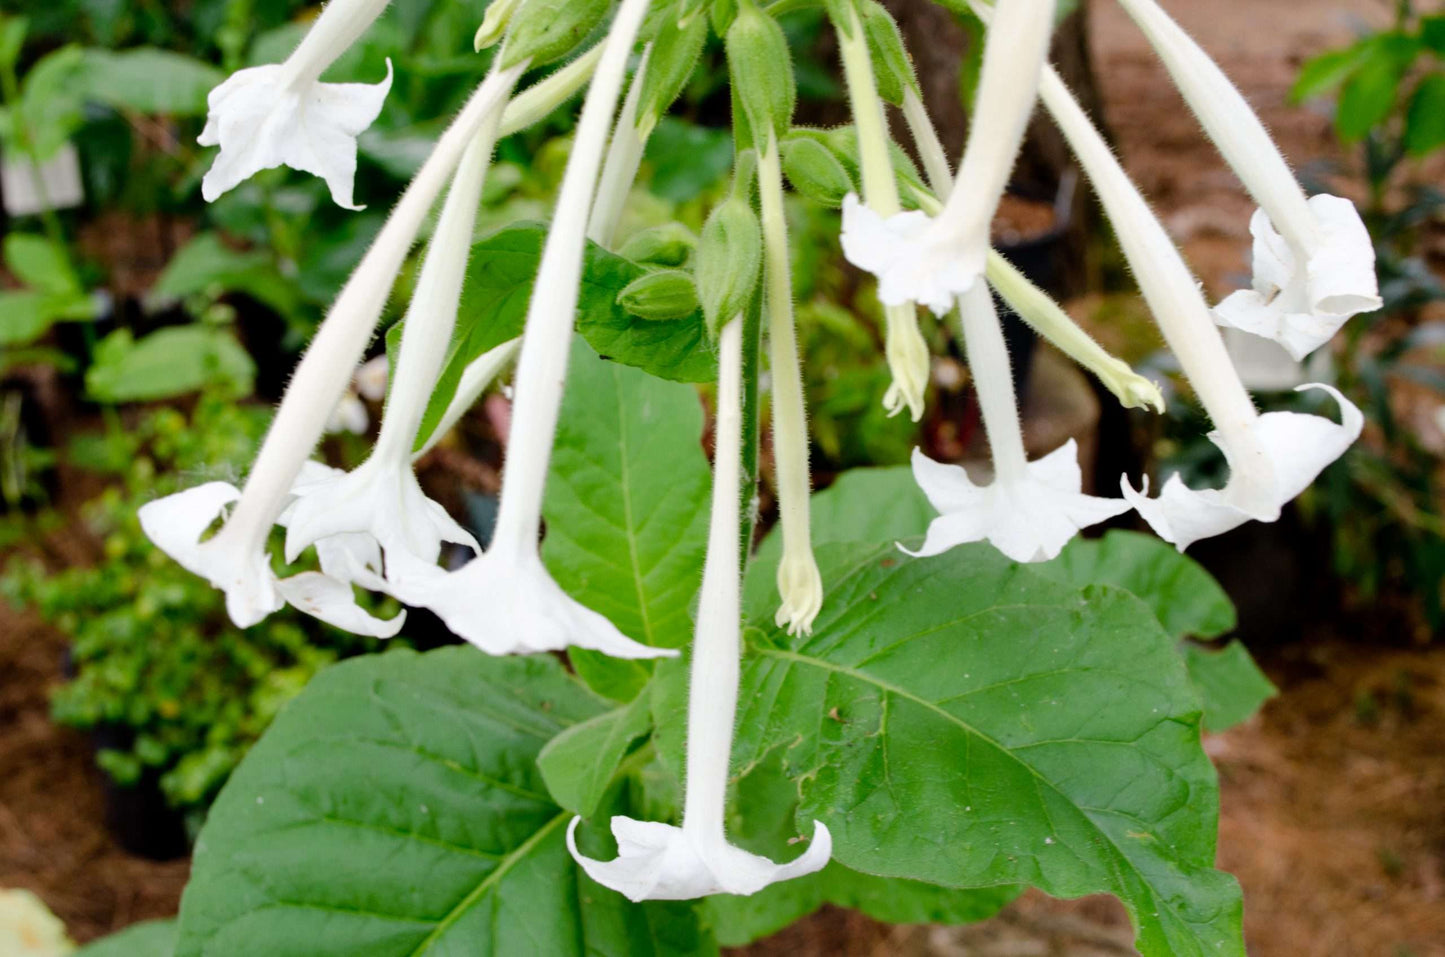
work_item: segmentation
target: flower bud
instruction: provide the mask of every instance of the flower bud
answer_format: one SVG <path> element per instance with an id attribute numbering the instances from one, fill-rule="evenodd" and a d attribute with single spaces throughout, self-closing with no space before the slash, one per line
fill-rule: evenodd
<path id="1" fill-rule="evenodd" d="M 681 22 L 672 16 L 661 26 L 653 45 L 644 76 L 637 121 L 639 133 L 646 139 L 659 119 L 679 96 L 693 74 L 704 47 L 708 32 L 707 18 L 694 14 Z"/>
<path id="2" fill-rule="evenodd" d="M 885 101 L 896 106 L 902 106 L 905 91 L 911 88 L 916 93 L 920 93 L 912 63 L 904 45 L 896 23 L 889 13 L 876 0 L 861 0 L 858 7 L 879 94 Z"/>
<path id="3" fill-rule="evenodd" d="M 662 321 L 684 318 L 694 313 L 699 307 L 698 293 L 691 274 L 678 268 L 648 273 L 631 282 L 618 294 L 617 301 L 629 314 L 645 320 Z"/>
<path id="4" fill-rule="evenodd" d="M 832 208 L 840 207 L 845 196 L 857 190 L 853 178 L 845 166 L 829 148 L 816 140 L 805 137 L 790 137 L 782 146 L 782 161 L 785 174 L 797 192 L 825 206 Z"/>
<path id="5" fill-rule="evenodd" d="M 770 140 L 781 141 L 790 127 L 796 100 L 796 89 L 790 53 L 784 33 L 775 20 L 761 11 L 749 0 L 744 0 L 727 32 L 725 42 L 731 82 L 735 100 L 745 115 L 753 136 L 753 145 L 760 153 L 766 151 Z"/>
<path id="6" fill-rule="evenodd" d="M 715 32 L 724 37 L 737 15 L 738 5 L 738 0 L 712 0 L 708 5 L 709 17 Z"/>
<path id="7" fill-rule="evenodd" d="M 572 50 L 594 30 L 607 14 L 611 6 L 610 0 L 521 0 L 521 6 L 511 17 L 507 41 L 503 49 L 501 67 L 508 68 L 528 60 L 533 68 L 560 59 Z"/>
<path id="8" fill-rule="evenodd" d="M 699 296 L 710 330 L 715 335 L 728 322 L 744 311 L 758 286 L 763 255 L 761 228 L 756 214 L 748 203 L 737 197 L 718 205 L 705 224 L 698 249 L 696 278 Z"/>
<path id="9" fill-rule="evenodd" d="M 474 49 L 479 52 L 498 43 L 504 36 L 515 12 L 524 0 L 492 0 L 487 8 L 482 22 L 474 38 Z"/>
<path id="10" fill-rule="evenodd" d="M 637 233 L 627 240 L 618 251 L 621 256 L 635 263 L 665 267 L 678 267 L 685 264 L 696 248 L 698 240 L 692 232 L 680 223 L 671 222 Z"/>

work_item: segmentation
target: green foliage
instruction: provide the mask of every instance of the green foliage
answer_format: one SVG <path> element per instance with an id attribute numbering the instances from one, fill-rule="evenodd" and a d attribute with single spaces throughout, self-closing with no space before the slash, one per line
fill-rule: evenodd
<path id="1" fill-rule="evenodd" d="M 123 787 L 154 775 L 174 807 L 202 812 L 251 742 L 317 669 L 341 655 L 375 647 L 375 643 L 326 628 L 298 613 L 279 614 L 244 632 L 233 628 L 226 618 L 222 593 L 180 567 L 151 545 L 139 528 L 136 508 L 155 497 L 194 483 L 198 475 L 233 477 L 254 451 L 270 416 L 265 409 L 235 405 L 218 397 L 204 397 L 190 420 L 169 408 L 144 416 L 132 432 L 114 434 L 94 464 L 120 463 L 125 484 L 108 488 L 84 508 L 87 529 L 103 544 L 103 558 L 95 565 L 48 573 L 42 566 L 16 558 L 0 578 L 0 592 L 12 603 L 37 610 L 41 616 L 70 637 L 75 678 L 55 691 L 52 711 L 57 721 L 75 728 L 111 731 L 123 746 L 99 753 L 100 764 Z"/>
<path id="2" fill-rule="evenodd" d="M 158 920 L 139 923 L 84 947 L 75 953 L 75 957 L 173 957 L 177 933 L 177 925 L 175 920 Z"/>
<path id="3" fill-rule="evenodd" d="M 89 321 L 95 317 L 96 307 L 91 297 L 85 293 L 63 247 L 38 235 L 16 232 L 6 237 L 4 243 L 4 259 L 6 267 L 26 288 L 16 291 L 0 291 L 0 346 L 11 347 L 29 345 L 41 338 L 57 321 Z"/>
<path id="4" fill-rule="evenodd" d="M 210 388 L 231 397 L 243 397 L 251 393 L 256 367 L 250 356 L 229 332 L 202 325 L 163 328 L 137 341 L 127 329 L 116 330 L 100 342 L 94 354 L 94 362 L 86 373 L 86 388 L 91 397 L 102 402 L 117 403 L 165 399 Z"/>

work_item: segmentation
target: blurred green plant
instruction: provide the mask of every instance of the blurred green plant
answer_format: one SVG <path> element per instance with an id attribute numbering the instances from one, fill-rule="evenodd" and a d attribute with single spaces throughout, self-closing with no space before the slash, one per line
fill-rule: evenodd
<path id="1" fill-rule="evenodd" d="M 83 507 L 85 527 L 101 543 L 102 557 L 95 565 L 50 572 L 35 558 L 14 557 L 0 577 L 0 595 L 19 608 L 32 608 L 71 639 L 72 679 L 53 693 L 53 717 L 64 725 L 102 733 L 108 746 L 98 751 L 97 762 L 121 788 L 154 779 L 173 807 L 199 816 L 252 743 L 317 670 L 341 657 L 377 650 L 378 642 L 331 629 L 294 611 L 275 615 L 243 632 L 228 623 L 221 593 L 175 564 L 145 538 L 135 514 L 140 504 L 206 477 L 232 478 L 253 453 L 269 420 L 269 409 L 232 403 L 222 394 L 202 396 L 190 417 L 168 407 L 145 414 L 133 430 L 83 438 L 72 450 L 72 460 L 102 472 L 124 462 L 121 479 Z M 9 518 L 6 523 L 52 524 L 44 514 L 33 519 Z"/>

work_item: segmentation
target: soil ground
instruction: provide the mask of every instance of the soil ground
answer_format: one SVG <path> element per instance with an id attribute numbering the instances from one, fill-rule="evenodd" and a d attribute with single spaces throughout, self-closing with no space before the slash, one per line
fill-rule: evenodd
<path id="1" fill-rule="evenodd" d="M 1205 741 L 1219 768 L 1223 795 L 1219 866 L 1237 875 L 1245 889 L 1249 951 L 1260 957 L 1445 957 L 1445 766 L 1439 744 L 1445 737 L 1445 647 L 1395 648 L 1361 642 L 1346 627 L 1266 653 L 1262 664 L 1283 693 L 1249 724 Z M 104 830 L 102 789 L 84 737 L 49 723 L 47 692 L 60 678 L 65 643 L 56 633 L 0 604 L 0 887 L 32 888 L 68 923 L 75 937 L 84 941 L 139 920 L 174 914 L 189 865 L 142 861 L 117 849 Z M 1238 183 L 1207 146 L 1150 50 L 1112 0 L 1094 0 L 1093 39 L 1109 120 L 1126 165 L 1160 210 L 1213 294 L 1232 288 L 1247 264 L 1249 203 Z M 1349 38 L 1356 23 L 1380 24 L 1388 18 L 1392 0 L 1164 0 L 1167 6 L 1247 93 L 1298 168 L 1340 157 L 1325 114 L 1285 105 L 1285 96 L 1303 59 Z M 985 925 L 969 928 L 885 928 L 852 914 L 829 910 L 745 952 L 752 955 L 954 955 L 973 957 L 1088 957 L 1131 953 L 1123 910 L 1107 899 L 1057 903 L 1031 894 Z M 84 542 L 56 543 L 82 559 Z"/>

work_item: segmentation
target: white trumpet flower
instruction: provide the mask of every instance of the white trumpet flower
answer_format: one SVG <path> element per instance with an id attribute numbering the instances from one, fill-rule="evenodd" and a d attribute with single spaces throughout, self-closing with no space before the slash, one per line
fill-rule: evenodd
<path id="1" fill-rule="evenodd" d="M 582 647 L 625 658 L 676 656 L 676 651 L 645 646 L 623 635 L 609 620 L 574 601 L 551 578 L 538 556 L 542 500 L 564 387 L 574 317 L 582 274 L 585 236 L 603 153 L 632 46 L 648 6 L 647 0 L 622 0 L 582 111 L 529 306 L 517 372 L 517 387 L 501 503 L 494 538 L 488 550 L 457 571 L 419 574 L 393 593 L 408 603 L 426 607 L 438 614 L 452 631 L 488 653 L 500 654 Z"/>
<path id="2" fill-rule="evenodd" d="M 404 612 L 389 620 L 377 619 L 358 606 L 349 583 L 322 572 L 305 572 L 282 579 L 272 572 L 264 536 L 270 529 L 258 530 L 259 541 L 244 543 L 248 547 L 214 548 L 199 539 L 241 495 L 240 490 L 225 482 L 211 482 L 146 504 L 137 511 L 141 525 L 150 540 L 184 567 L 226 592 L 228 614 L 239 627 L 248 627 L 289 603 L 304 612 L 346 631 L 381 638 L 393 637 L 406 621 Z"/>
<path id="3" fill-rule="evenodd" d="M 911 555 L 922 557 L 937 555 L 964 543 L 987 540 L 1011 559 L 1021 562 L 1047 561 L 1057 556 L 1080 530 L 1129 511 L 1129 502 L 1084 495 L 1074 440 L 1031 464 L 1024 448 L 1007 349 L 989 289 L 980 283 L 958 300 L 968 361 L 975 383 L 994 466 L 994 478 L 989 486 L 975 486 L 962 467 L 939 464 L 916 449 L 913 456 L 914 477 L 940 516 L 930 524 L 924 545 Z"/>
<path id="4" fill-rule="evenodd" d="M 794 317 L 787 228 L 779 153 L 775 138 L 770 138 L 757 166 L 764 248 L 765 302 L 768 319 L 769 358 L 773 387 L 773 435 L 783 555 L 776 576 L 781 601 L 775 617 L 777 625 L 787 625 L 789 633 L 810 633 L 824 600 L 821 578 L 811 546 L 809 452 L 805 401 Z"/>
<path id="5" fill-rule="evenodd" d="M 885 217 L 854 200 L 844 202 L 842 244 L 845 255 L 852 263 L 878 276 L 880 298 L 888 306 L 917 301 L 943 317 L 953 308 L 955 298 L 976 285 L 985 270 L 992 221 L 1017 156 L 1036 98 L 1040 69 L 1045 63 L 1055 8 L 1055 0 L 1011 0 L 1000 7 L 989 26 L 973 124 L 954 188 L 937 218 L 915 210 Z"/>
<path id="6" fill-rule="evenodd" d="M 1206 131 L 1260 207 L 1250 225 L 1255 239 L 1253 288 L 1233 293 L 1214 311 L 1217 322 L 1280 342 L 1298 361 L 1325 343 L 1353 316 L 1381 308 L 1373 244 L 1354 204 L 1345 199 L 1325 194 L 1307 199 L 1280 151 L 1249 104 L 1223 72 L 1186 32 L 1153 0 L 1119 0 L 1145 34 Z"/>
<path id="7" fill-rule="evenodd" d="M 396 374 L 377 442 L 369 459 L 350 473 L 340 473 L 331 481 L 313 482 L 300 491 L 289 515 L 285 557 L 292 562 L 308 546 L 335 535 L 367 535 L 383 549 L 386 580 L 401 593 L 408 574 L 424 574 L 435 568 L 443 541 L 465 545 L 480 553 L 478 542 L 422 491 L 411 466 L 412 452 L 434 383 L 446 360 L 468 262 L 476 216 L 502 112 L 502 102 L 498 100 L 461 160 L 432 237 L 404 323 Z"/>
<path id="8" fill-rule="evenodd" d="M 347 209 L 361 209 L 352 202 L 357 158 L 356 138 L 377 119 L 392 83 L 393 71 L 388 59 L 386 78 L 375 84 L 319 82 L 320 75 L 364 32 L 386 7 L 389 0 L 334 0 L 326 5 L 306 36 L 285 62 L 240 70 L 208 94 L 208 121 L 198 141 L 203 146 L 218 146 L 222 149 L 202 181 L 202 194 L 210 202 L 261 170 L 284 165 L 325 179 L 334 202 Z"/>
<path id="9" fill-rule="evenodd" d="M 222 528 L 210 540 L 199 541 L 226 501 L 213 495 L 198 511 L 196 498 L 178 501 L 175 495 L 147 506 L 156 518 L 146 530 L 156 544 L 186 567 L 225 590 L 232 619 L 239 627 L 251 626 L 282 605 L 265 549 L 272 528 L 293 499 L 293 488 L 344 391 L 372 335 L 391 286 L 428 211 L 483 122 L 500 105 L 524 68 L 525 62 L 509 70 L 494 73 L 484 81 L 442 137 L 336 299 L 295 372 L 242 491 Z M 177 522 L 166 518 L 173 509 Z"/>
<path id="10" fill-rule="evenodd" d="M 1160 499 L 1147 499 L 1122 477 L 1122 492 L 1159 535 L 1183 549 L 1199 538 L 1228 531 L 1248 520 L 1275 521 L 1285 503 L 1298 494 L 1359 436 L 1363 421 L 1356 409 L 1331 389 L 1342 409 L 1341 425 L 1317 416 L 1278 413 L 1260 416 L 1234 368 L 1198 285 L 1174 245 L 1107 145 L 1052 69 L 1046 71 L 1039 91 L 1091 181 L 1156 320 L 1215 427 L 1210 439 L 1225 452 L 1230 470 L 1229 482 L 1220 490 L 1192 491 L 1176 477 L 1167 482 Z"/>
<path id="11" fill-rule="evenodd" d="M 794 861 L 782 865 L 729 844 L 724 827 L 724 812 L 740 675 L 740 497 L 742 404 L 741 399 L 741 320 L 732 320 L 721 332 L 716 448 L 709 537 L 690 676 L 684 812 L 681 827 L 614 816 L 610 827 L 618 845 L 618 858 L 603 862 L 580 854 L 574 837 L 580 819 L 572 820 L 566 838 L 573 857 L 592 879 L 635 901 L 692 899 L 719 893 L 751 895 L 774 883 L 822 870 L 831 857 L 832 837 L 823 822 L 816 822 L 809 848 Z"/>

